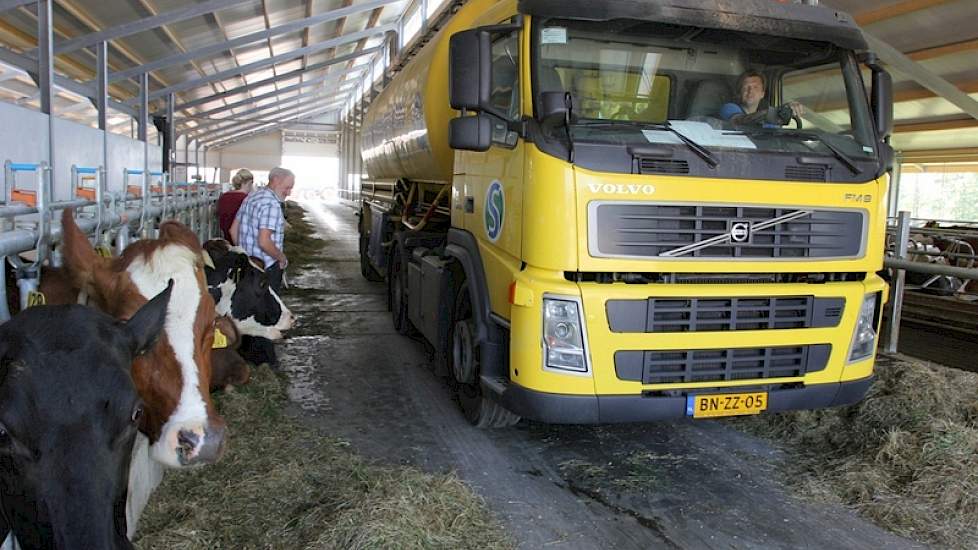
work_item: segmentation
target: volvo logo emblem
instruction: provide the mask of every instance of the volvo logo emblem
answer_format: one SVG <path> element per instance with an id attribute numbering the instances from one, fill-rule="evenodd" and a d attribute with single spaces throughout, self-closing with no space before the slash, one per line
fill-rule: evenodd
<path id="1" fill-rule="evenodd" d="M 750 241 L 751 237 L 751 225 L 749 221 L 736 221 L 731 224 L 729 233 L 732 242 L 739 243 L 745 243 Z"/>

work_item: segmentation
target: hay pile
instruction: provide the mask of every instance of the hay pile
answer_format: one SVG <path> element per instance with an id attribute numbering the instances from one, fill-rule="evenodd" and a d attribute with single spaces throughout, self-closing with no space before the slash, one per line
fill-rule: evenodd
<path id="1" fill-rule="evenodd" d="M 323 252 L 324 241 L 314 236 L 315 228 L 304 219 L 305 211 L 295 202 L 287 201 L 285 209 L 286 220 L 289 226 L 286 232 L 283 245 L 290 262 L 287 269 L 289 273 L 293 273 L 311 265 L 316 258 Z"/>
<path id="2" fill-rule="evenodd" d="M 978 374 L 931 365 L 901 357 L 881 359 L 876 371 L 879 378 L 864 401 L 854 406 L 820 411 L 806 411 L 756 417 L 737 423 L 751 431 L 787 445 L 789 476 L 808 495 L 843 502 L 881 526 L 908 538 L 955 548 L 978 548 Z"/>
<path id="3" fill-rule="evenodd" d="M 283 413 L 286 398 L 282 382 L 266 366 L 254 369 L 252 383 L 217 399 L 219 408 L 231 429 L 229 451 L 218 464 L 185 472 L 169 472 L 141 520 L 136 545 L 140 549 L 294 548 L 350 549 L 385 548 L 413 549 L 510 548 L 510 544 L 479 499 L 454 476 L 431 476 L 410 468 L 373 466 L 357 456 L 345 443 L 319 435 Z"/>

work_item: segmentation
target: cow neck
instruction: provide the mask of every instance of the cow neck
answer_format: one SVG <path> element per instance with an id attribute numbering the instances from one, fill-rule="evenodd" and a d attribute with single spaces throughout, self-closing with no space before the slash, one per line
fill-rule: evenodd
<path id="1" fill-rule="evenodd" d="M 206 315 L 206 308 L 200 308 L 202 302 L 211 298 L 201 291 L 203 285 L 198 275 L 198 253 L 181 244 L 169 243 L 158 247 L 149 254 L 135 256 L 126 268 L 131 281 L 143 298 L 148 299 L 165 289 L 168 280 L 172 279 L 174 284 L 164 326 L 165 339 L 155 349 L 152 357 L 147 357 L 148 361 L 139 361 L 142 367 L 155 371 L 150 373 L 139 373 L 139 379 L 147 375 L 160 384 L 153 384 L 179 393 L 176 403 L 158 403 L 163 411 L 172 410 L 166 419 L 156 419 L 162 421 L 161 425 L 149 430 L 151 439 L 158 437 L 160 426 L 170 421 L 178 422 L 190 419 L 207 417 L 209 408 L 200 388 L 202 371 L 197 350 L 201 328 L 200 314 Z M 173 396 L 164 394 L 159 397 L 166 401 L 171 401 Z M 179 374 L 179 380 L 172 379 L 168 373 Z"/>

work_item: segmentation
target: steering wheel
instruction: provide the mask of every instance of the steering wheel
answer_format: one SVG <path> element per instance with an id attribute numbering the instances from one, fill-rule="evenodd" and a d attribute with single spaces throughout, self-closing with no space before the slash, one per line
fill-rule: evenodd
<path id="1" fill-rule="evenodd" d="M 793 120 L 796 124 L 798 130 L 803 129 L 803 124 L 801 118 L 793 113 L 794 112 L 789 104 L 784 104 L 776 108 L 769 108 L 767 112 L 767 122 L 779 126 L 786 126 Z"/>

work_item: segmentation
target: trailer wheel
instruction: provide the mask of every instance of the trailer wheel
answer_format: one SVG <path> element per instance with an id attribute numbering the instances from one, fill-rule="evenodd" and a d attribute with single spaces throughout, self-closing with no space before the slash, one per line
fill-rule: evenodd
<path id="1" fill-rule="evenodd" d="M 463 414 L 472 425 L 481 428 L 498 428 L 512 426 L 521 419 L 497 403 L 483 395 L 480 382 L 480 355 L 477 340 L 477 329 L 473 317 L 468 285 L 466 283 L 459 289 L 454 310 L 452 332 L 450 341 L 452 347 L 450 355 L 451 371 L 455 382 L 457 398 Z"/>
<path id="2" fill-rule="evenodd" d="M 398 245 L 394 250 L 389 265 L 388 288 L 388 301 L 392 316 L 394 328 L 399 334 L 410 335 L 414 333 L 414 328 L 408 316 L 407 287 L 407 278 L 401 256 L 402 250 Z"/>

